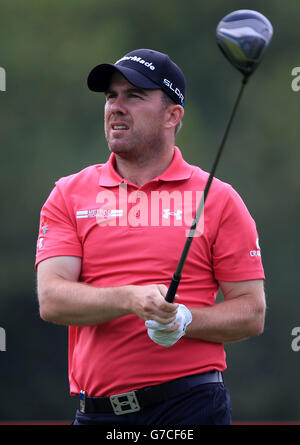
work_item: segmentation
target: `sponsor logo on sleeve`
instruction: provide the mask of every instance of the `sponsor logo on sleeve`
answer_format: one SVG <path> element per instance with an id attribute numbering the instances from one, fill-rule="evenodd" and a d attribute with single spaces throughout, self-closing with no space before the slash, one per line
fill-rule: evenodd
<path id="1" fill-rule="evenodd" d="M 43 248 L 44 246 L 44 241 L 46 236 L 49 229 L 49 221 L 47 217 L 43 216 L 41 218 L 38 239 L 37 247 L 39 250 Z"/>
<path id="2" fill-rule="evenodd" d="M 251 250 L 250 252 L 250 256 L 253 257 L 261 257 L 261 250 L 259 244 L 259 238 L 257 238 L 256 241 L 256 250 Z"/>

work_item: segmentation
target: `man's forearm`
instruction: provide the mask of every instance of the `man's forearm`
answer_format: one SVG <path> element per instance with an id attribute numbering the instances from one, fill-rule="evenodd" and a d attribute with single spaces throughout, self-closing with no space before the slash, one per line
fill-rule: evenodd
<path id="1" fill-rule="evenodd" d="M 47 321 L 65 325 L 72 325 L 77 326 L 92 325 L 105 322 L 115 318 L 121 317 L 130 313 L 129 306 L 129 295 L 131 286 L 99 288 L 83 283 L 70 281 L 62 279 L 57 279 L 52 281 L 48 286 L 43 286 L 43 288 L 38 290 L 41 318 Z"/>
<path id="2" fill-rule="evenodd" d="M 38 281 L 38 295 L 40 306 L 40 312 L 41 318 L 47 321 L 65 325 L 82 326 L 99 324 L 130 314 L 134 314 L 143 320 L 153 319 L 160 323 L 167 324 L 173 322 L 176 317 L 177 307 L 176 303 L 167 303 L 164 298 L 167 291 L 167 287 L 163 285 L 147 285 L 143 286 L 131 285 L 112 287 L 97 287 L 87 284 L 63 278 L 56 274 L 47 279 L 41 272 Z"/>
<path id="3" fill-rule="evenodd" d="M 263 303 L 257 302 L 253 299 L 253 296 L 244 296 L 228 300 L 222 302 L 213 306 L 207 307 L 189 307 L 192 313 L 193 319 L 192 323 L 187 327 L 185 336 L 211 342 L 224 343 L 237 341 L 258 335 L 263 332 L 265 313 L 265 307 Z"/>

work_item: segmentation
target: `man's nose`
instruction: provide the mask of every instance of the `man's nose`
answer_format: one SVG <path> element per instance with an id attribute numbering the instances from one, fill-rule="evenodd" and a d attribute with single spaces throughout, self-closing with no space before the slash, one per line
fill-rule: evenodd
<path id="1" fill-rule="evenodd" d="M 118 112 L 125 113 L 126 111 L 126 107 L 125 103 L 124 98 L 122 98 L 119 94 L 112 102 L 110 105 L 110 108 L 112 112 Z"/>

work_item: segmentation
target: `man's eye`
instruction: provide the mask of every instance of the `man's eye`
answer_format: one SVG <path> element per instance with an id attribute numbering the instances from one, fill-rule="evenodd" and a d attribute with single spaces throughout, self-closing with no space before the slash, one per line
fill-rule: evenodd
<path id="1" fill-rule="evenodd" d="M 134 93 L 132 93 L 131 92 L 130 97 L 135 98 L 141 99 L 143 98 L 139 95 Z"/>
<path id="2" fill-rule="evenodd" d="M 116 96 L 116 94 L 110 93 L 112 94 L 107 94 L 106 96 L 106 100 L 110 100 L 115 98 Z"/>

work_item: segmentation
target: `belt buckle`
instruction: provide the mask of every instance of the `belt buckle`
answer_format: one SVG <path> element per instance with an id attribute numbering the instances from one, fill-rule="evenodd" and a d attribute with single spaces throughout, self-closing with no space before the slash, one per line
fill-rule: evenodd
<path id="1" fill-rule="evenodd" d="M 139 411 L 141 410 L 138 400 L 136 396 L 135 391 L 131 391 L 131 392 L 124 393 L 110 396 L 110 400 L 113 410 L 116 415 L 121 415 Z"/>

